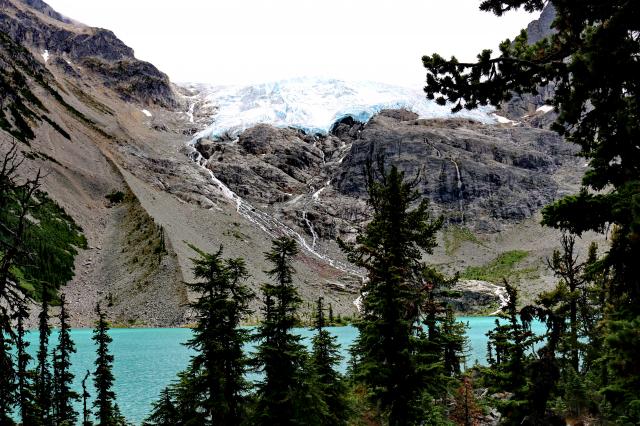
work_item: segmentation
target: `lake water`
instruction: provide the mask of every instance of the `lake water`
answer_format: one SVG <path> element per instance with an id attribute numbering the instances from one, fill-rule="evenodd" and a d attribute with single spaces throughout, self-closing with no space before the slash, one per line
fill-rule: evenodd
<path id="1" fill-rule="evenodd" d="M 114 388 L 121 411 L 127 420 L 135 424 L 140 424 L 149 413 L 153 402 L 163 388 L 174 380 L 178 372 L 187 367 L 192 351 L 181 344 L 190 338 L 192 330 L 175 328 L 153 329 L 112 329 L 109 333 L 113 340 L 110 348 L 115 358 L 114 365 L 115 384 Z M 78 352 L 72 356 L 72 371 L 75 375 L 74 387 L 81 395 L 81 381 L 87 370 L 94 370 L 95 348 L 92 339 L 92 329 L 74 329 L 71 333 Z M 495 317 L 459 317 L 458 320 L 467 323 L 469 327 L 467 333 L 470 345 L 467 362 L 467 366 L 471 366 L 476 362 L 485 363 L 487 340 L 486 333 L 494 327 Z M 328 328 L 337 338 L 345 357 L 340 368 L 344 371 L 346 367 L 347 350 L 358 333 L 353 326 Z M 33 356 L 37 349 L 38 332 L 32 332 L 27 335 L 31 345 L 29 349 Z M 295 329 L 308 342 L 313 332 L 307 329 Z M 536 323 L 533 331 L 539 333 L 543 332 L 543 324 Z M 53 330 L 50 342 L 57 344 L 57 331 Z M 91 377 L 88 381 L 88 391 L 94 393 Z M 76 407 L 81 414 L 81 404 Z"/>

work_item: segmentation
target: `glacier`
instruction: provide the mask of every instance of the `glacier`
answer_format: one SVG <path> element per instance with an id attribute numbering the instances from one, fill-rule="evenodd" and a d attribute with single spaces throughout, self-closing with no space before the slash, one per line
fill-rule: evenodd
<path id="1" fill-rule="evenodd" d="M 421 91 L 409 88 L 381 83 L 362 81 L 348 81 L 333 79 L 305 77 L 247 86 L 190 86 L 198 91 L 203 101 L 217 108 L 210 125 L 195 135 L 194 139 L 207 138 L 215 140 L 234 139 L 245 130 L 257 124 L 264 123 L 279 127 L 290 127 L 299 129 L 309 134 L 327 135 L 335 123 L 347 117 L 365 123 L 383 109 L 407 109 L 417 114 L 421 118 L 448 118 L 457 117 L 494 125 L 497 121 L 493 114 L 494 108 L 485 107 L 470 111 L 464 110 L 452 115 L 450 105 L 441 106 L 427 99 Z"/>

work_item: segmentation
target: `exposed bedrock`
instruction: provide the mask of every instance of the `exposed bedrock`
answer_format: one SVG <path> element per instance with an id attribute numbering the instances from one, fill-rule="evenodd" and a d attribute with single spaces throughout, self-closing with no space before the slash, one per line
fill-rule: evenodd
<path id="1" fill-rule="evenodd" d="M 432 210 L 443 215 L 449 223 L 463 224 L 480 231 L 498 231 L 506 224 L 518 222 L 531 217 L 542 207 L 567 192 L 566 182 L 578 182 L 581 171 L 575 155 L 576 149 L 552 132 L 538 128 L 486 125 L 464 120 L 422 120 L 406 110 L 384 111 L 365 124 L 349 120 L 338 121 L 328 136 L 308 135 L 296 129 L 279 129 L 265 124 L 244 131 L 236 141 L 221 142 L 202 139 L 195 146 L 209 162 L 208 168 L 232 190 L 245 199 L 297 225 L 311 236 L 331 239 L 353 233 L 356 227 L 367 219 L 364 203 L 366 192 L 363 173 L 366 163 L 382 155 L 387 165 L 394 164 L 410 178 L 420 177 L 417 190 L 432 202 Z"/>
<path id="2" fill-rule="evenodd" d="M 80 71 L 88 70 L 103 81 L 106 86 L 113 89 L 124 100 L 156 105 L 168 108 L 176 107 L 178 102 L 168 77 L 153 65 L 135 58 L 133 50 L 116 37 L 112 31 L 100 28 L 92 28 L 65 18 L 40 0 L 26 0 L 24 5 L 6 0 L 0 0 L 0 30 L 22 45 L 41 53 L 45 50 L 52 56 L 51 60 L 61 64 L 61 56 L 67 68 L 67 74 L 72 75 Z M 83 69 L 74 69 L 79 66 Z"/>

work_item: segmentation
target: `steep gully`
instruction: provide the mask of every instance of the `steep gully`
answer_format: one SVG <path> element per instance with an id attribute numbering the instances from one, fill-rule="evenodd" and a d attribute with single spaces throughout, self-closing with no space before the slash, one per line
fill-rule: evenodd
<path id="1" fill-rule="evenodd" d="M 239 196 L 215 176 L 213 172 L 206 166 L 208 161 L 194 148 L 198 138 L 196 138 L 187 143 L 188 154 L 191 160 L 204 169 L 208 174 L 212 182 L 221 192 L 224 197 L 233 202 L 236 206 L 236 211 L 242 216 L 257 226 L 270 237 L 275 238 L 281 235 L 285 235 L 296 239 L 304 250 L 308 253 L 335 268 L 343 272 L 363 280 L 364 276 L 361 272 L 343 262 L 333 259 L 326 255 L 319 252 L 316 248 L 318 236 L 307 216 L 306 203 L 302 215 L 312 235 L 312 240 L 311 245 L 301 234 L 279 220 L 268 214 L 254 207 Z M 320 193 L 326 186 L 319 190 L 311 193 L 310 197 L 312 202 L 317 201 Z M 330 180 L 326 184 L 330 186 Z"/>

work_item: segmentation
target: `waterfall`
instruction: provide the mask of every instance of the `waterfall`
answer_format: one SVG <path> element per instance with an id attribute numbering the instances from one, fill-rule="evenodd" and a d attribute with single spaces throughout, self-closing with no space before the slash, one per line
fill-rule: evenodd
<path id="1" fill-rule="evenodd" d="M 454 164 L 456 171 L 457 179 L 457 183 L 459 203 L 459 207 L 461 216 L 461 220 L 464 225 L 464 215 L 463 198 L 462 187 L 463 187 L 460 170 L 457 162 L 451 157 L 450 156 L 450 161 Z"/>
<path id="2" fill-rule="evenodd" d="M 245 201 L 215 176 L 213 172 L 207 167 L 208 160 L 203 157 L 195 147 L 196 138 L 187 144 L 188 156 L 199 166 L 205 170 L 214 184 L 221 192 L 224 197 L 233 202 L 236 206 L 236 211 L 246 219 L 257 226 L 268 235 L 273 238 L 279 235 L 286 235 L 297 240 L 301 246 L 305 251 L 333 267 L 343 272 L 356 277 L 362 278 L 362 274 L 349 265 L 343 262 L 335 260 L 315 250 L 316 235 L 315 230 L 311 231 L 314 238 L 312 245 L 310 245 L 303 236 L 282 222 L 265 212 L 258 210 Z"/>
<path id="3" fill-rule="evenodd" d="M 454 166 L 456 170 L 458 197 L 459 208 L 461 216 L 461 220 L 464 225 L 464 213 L 463 194 L 462 190 L 463 186 L 460 169 L 458 164 L 456 160 L 452 157 L 446 157 Z M 424 138 L 424 142 L 434 150 L 436 151 L 436 158 L 444 158 L 442 152 L 426 138 Z"/>
<path id="4" fill-rule="evenodd" d="M 316 242 L 318 238 L 317 233 L 316 233 L 312 223 L 311 222 L 307 217 L 307 212 L 305 208 L 302 213 L 303 218 L 312 235 L 312 248 L 315 249 Z"/>
<path id="5" fill-rule="evenodd" d="M 487 283 L 490 284 L 494 287 L 494 293 L 498 298 L 500 302 L 500 304 L 499 308 L 495 311 L 488 315 L 492 316 L 496 315 L 501 312 L 504 307 L 506 307 L 509 302 L 509 298 L 505 288 L 492 283 Z"/>

